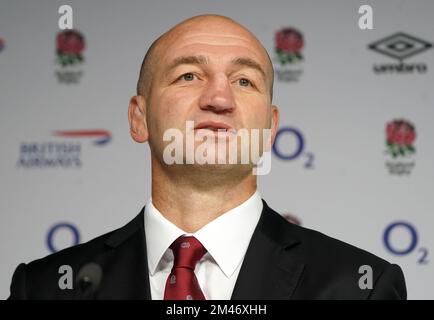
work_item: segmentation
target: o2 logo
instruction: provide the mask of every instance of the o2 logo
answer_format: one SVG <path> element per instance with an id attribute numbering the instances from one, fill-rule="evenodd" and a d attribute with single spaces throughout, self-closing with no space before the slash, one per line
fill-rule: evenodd
<path id="1" fill-rule="evenodd" d="M 383 241 L 386 248 L 389 251 L 393 254 L 400 256 L 405 256 L 410 254 L 416 250 L 420 254 L 418 260 L 418 264 L 428 264 L 428 249 L 424 247 L 418 247 L 419 238 L 418 236 L 417 229 L 411 224 L 407 222 L 403 221 L 397 221 L 388 225 L 385 230 L 383 236 Z M 407 233 L 409 237 L 409 241 L 405 246 L 401 243 L 399 247 L 397 245 L 397 238 L 392 236 L 397 232 L 400 231 Z"/>
<path id="2" fill-rule="evenodd" d="M 72 237 L 72 242 L 70 246 L 72 246 L 76 245 L 80 243 L 80 234 L 78 228 L 74 225 L 70 223 L 64 222 L 61 223 L 58 223 L 52 226 L 48 231 L 46 239 L 46 244 L 48 248 L 49 251 L 53 253 L 58 251 L 61 249 L 57 249 L 55 245 L 55 241 L 56 235 L 60 233 L 65 236 L 65 233 L 69 233 Z"/>
<path id="3" fill-rule="evenodd" d="M 305 144 L 305 139 L 301 131 L 295 128 L 289 127 L 283 127 L 278 130 L 276 134 L 275 141 L 272 148 L 274 154 L 279 158 L 283 160 L 288 161 L 294 160 L 302 156 L 304 160 L 304 168 L 309 169 L 314 169 L 314 154 L 311 152 L 304 152 Z M 281 141 L 284 136 L 291 137 L 295 142 L 295 146 L 284 150 L 281 146 Z"/>

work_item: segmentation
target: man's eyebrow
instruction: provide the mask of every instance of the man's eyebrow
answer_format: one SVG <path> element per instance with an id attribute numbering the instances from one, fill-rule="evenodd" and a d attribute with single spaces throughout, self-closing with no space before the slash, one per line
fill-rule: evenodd
<path id="1" fill-rule="evenodd" d="M 200 55 L 195 56 L 182 56 L 175 58 L 165 71 L 168 72 L 173 69 L 180 65 L 185 64 L 193 64 L 200 65 L 209 63 L 207 57 Z M 266 80 L 266 74 L 264 70 L 259 63 L 252 59 L 247 57 L 239 57 L 232 60 L 231 63 L 235 65 L 242 66 L 254 69 L 261 73 L 262 77 Z"/>
<path id="2" fill-rule="evenodd" d="M 265 81 L 266 78 L 266 74 L 265 72 L 259 63 L 252 59 L 250 58 L 240 57 L 232 60 L 231 63 L 236 65 L 243 66 L 254 69 L 260 72 Z"/>
<path id="3" fill-rule="evenodd" d="M 208 63 L 208 59 L 204 56 L 182 56 L 175 58 L 166 70 L 167 70 L 167 72 L 175 68 L 180 65 L 185 64 L 206 64 Z"/>

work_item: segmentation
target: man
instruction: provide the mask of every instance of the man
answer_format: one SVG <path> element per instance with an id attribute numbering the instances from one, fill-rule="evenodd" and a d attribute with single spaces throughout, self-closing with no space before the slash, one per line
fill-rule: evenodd
<path id="1" fill-rule="evenodd" d="M 191 18 L 177 25 L 156 40 L 147 52 L 141 68 L 136 95 L 130 99 L 128 114 L 131 136 L 137 143 L 149 142 L 152 156 L 152 196 L 138 216 L 125 226 L 82 245 L 70 248 L 33 262 L 19 265 L 13 276 L 10 298 L 15 299 L 237 299 L 406 299 L 406 287 L 401 269 L 371 254 L 317 232 L 292 224 L 271 209 L 256 190 L 255 160 L 239 163 L 246 141 L 236 146 L 236 163 L 228 162 L 229 141 L 241 141 L 235 133 L 245 129 L 249 132 L 269 130 L 271 143 L 275 136 L 279 120 L 278 108 L 272 104 L 273 68 L 267 52 L 253 34 L 229 18 L 213 15 L 204 15 Z M 187 135 L 200 133 L 219 141 L 216 154 L 210 148 L 205 152 L 208 162 L 188 161 Z M 74 276 L 74 287 L 65 289 L 58 271 L 61 265 L 70 266 Z M 181 147 L 180 163 L 171 161 L 172 152 L 166 152 L 170 146 Z M 171 129 L 181 133 L 182 139 L 174 142 L 166 136 Z M 364 280 L 359 272 L 361 266 L 371 268 Z M 192 146 L 195 153 L 202 145 L 195 139 Z M 266 146 L 260 148 L 261 155 L 268 150 Z"/>

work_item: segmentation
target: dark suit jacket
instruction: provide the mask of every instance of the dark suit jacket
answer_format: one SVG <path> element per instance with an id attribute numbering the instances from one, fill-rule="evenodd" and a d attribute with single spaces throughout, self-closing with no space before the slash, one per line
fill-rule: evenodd
<path id="1" fill-rule="evenodd" d="M 232 294 L 232 299 L 406 299 L 406 288 L 403 274 L 399 266 L 392 264 L 367 252 L 317 232 L 289 223 L 264 202 L 264 207 L 259 221 L 251 240 Z M 98 299 L 151 299 L 144 228 L 144 207 L 135 218 L 123 227 L 83 244 L 72 247 L 27 264 L 20 264 L 15 270 L 12 281 L 10 299 L 83 299 L 82 293 L 77 288 L 60 290 L 58 282 L 60 277 L 59 270 L 60 265 L 71 265 L 75 278 L 82 266 L 92 262 L 102 266 L 103 274 L 98 290 L 92 297 Z M 360 265 L 370 265 L 373 271 L 373 288 L 361 290 L 359 286 L 359 280 L 362 275 L 358 273 Z"/>

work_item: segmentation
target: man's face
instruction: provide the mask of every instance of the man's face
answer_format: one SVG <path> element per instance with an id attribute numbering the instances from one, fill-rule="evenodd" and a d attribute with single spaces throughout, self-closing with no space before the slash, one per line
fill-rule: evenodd
<path id="1" fill-rule="evenodd" d="M 220 127 L 238 130 L 244 128 L 249 130 L 270 128 L 273 124 L 272 117 L 275 107 L 271 107 L 270 89 L 271 79 L 268 58 L 264 50 L 250 34 L 238 27 L 223 24 L 219 27 L 213 24 L 212 29 L 203 24 L 182 27 L 167 38 L 158 50 L 157 64 L 154 70 L 150 92 L 147 102 L 147 122 L 150 145 L 157 158 L 162 159 L 163 152 L 168 143 L 163 141 L 163 134 L 167 129 L 178 128 L 186 136 L 186 121 L 194 121 L 195 133 L 199 128 L 217 131 Z"/>

